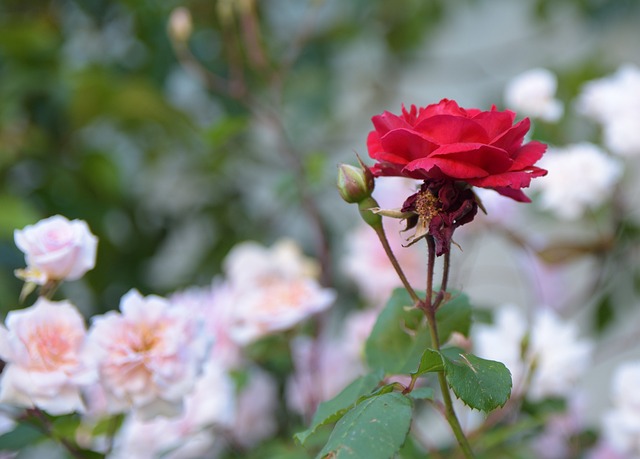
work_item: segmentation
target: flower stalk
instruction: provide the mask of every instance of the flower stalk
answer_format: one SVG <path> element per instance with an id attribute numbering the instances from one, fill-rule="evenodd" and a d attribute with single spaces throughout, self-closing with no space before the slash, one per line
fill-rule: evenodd
<path id="1" fill-rule="evenodd" d="M 445 297 L 448 280 L 448 273 L 450 265 L 450 257 L 448 247 L 445 256 L 443 266 L 442 280 L 439 291 L 434 299 L 433 292 L 433 280 L 435 260 L 436 246 L 433 236 L 427 235 L 428 258 L 427 275 L 427 289 L 425 301 L 422 308 L 426 316 L 433 349 L 439 351 L 440 345 L 435 314 Z M 446 377 L 444 371 L 438 372 L 438 379 L 442 395 L 445 408 L 444 412 L 446 420 L 449 424 L 464 455 L 468 459 L 474 458 L 475 456 L 465 435 L 455 412 Z"/>

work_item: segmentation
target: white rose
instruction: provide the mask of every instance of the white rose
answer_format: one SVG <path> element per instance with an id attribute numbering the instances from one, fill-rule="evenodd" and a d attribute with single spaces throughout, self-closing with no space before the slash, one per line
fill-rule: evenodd
<path id="1" fill-rule="evenodd" d="M 25 259 L 28 266 L 27 273 L 28 279 L 41 285 L 50 280 L 77 280 L 95 266 L 97 239 L 90 231 L 86 222 L 81 220 L 70 221 L 64 217 L 57 215 L 40 221 L 34 225 L 28 225 L 23 229 L 14 231 L 15 243 L 20 250 L 25 253 Z"/>

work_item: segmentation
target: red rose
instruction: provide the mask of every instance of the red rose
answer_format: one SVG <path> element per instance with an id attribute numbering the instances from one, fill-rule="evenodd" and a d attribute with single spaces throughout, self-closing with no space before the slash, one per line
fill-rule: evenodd
<path id="1" fill-rule="evenodd" d="M 412 105 L 409 112 L 403 107 L 401 116 L 386 112 L 372 118 L 375 129 L 369 133 L 367 141 L 369 155 L 378 162 L 371 168 L 375 176 L 401 176 L 426 180 L 447 180 L 462 181 L 474 186 L 493 189 L 502 194 L 518 201 L 529 202 L 529 198 L 520 189 L 529 186 L 531 178 L 546 175 L 547 171 L 534 165 L 546 151 L 546 145 L 535 141 L 522 144 L 530 125 L 528 117 L 514 124 L 515 113 L 508 110 L 499 111 L 494 107 L 489 111 L 461 108 L 455 101 L 444 99 L 437 104 L 418 109 Z"/>

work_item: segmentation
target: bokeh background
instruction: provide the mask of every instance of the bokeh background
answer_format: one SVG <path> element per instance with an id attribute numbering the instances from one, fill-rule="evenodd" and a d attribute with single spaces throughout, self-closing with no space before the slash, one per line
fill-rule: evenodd
<path id="1" fill-rule="evenodd" d="M 559 75 L 558 98 L 570 102 L 586 81 L 610 74 L 624 63 L 640 64 L 640 2 L 633 0 L 322 0 L 219 0 L 215 1 L 85 0 L 36 1 L 1 0 L 0 11 L 0 312 L 17 309 L 21 283 L 12 273 L 25 263 L 13 240 L 13 230 L 55 214 L 86 220 L 100 241 L 97 267 L 80 281 L 62 285 L 62 293 L 89 315 L 117 307 L 121 295 L 133 287 L 147 293 L 165 294 L 188 286 L 208 284 L 221 270 L 221 261 L 235 243 L 251 239 L 268 245 L 282 237 L 292 237 L 323 264 L 323 283 L 338 288 L 345 306 L 356 293 L 341 271 L 346 233 L 358 223 L 355 209 L 341 201 L 335 188 L 336 164 L 355 161 L 354 151 L 366 158 L 366 137 L 372 116 L 386 109 L 398 112 L 401 104 L 427 105 L 445 97 L 455 99 L 463 106 L 487 109 L 493 104 L 504 109 L 503 90 L 509 79 L 530 68 L 545 67 Z M 523 285 L 510 245 L 485 235 L 457 254 L 455 283 L 480 304 L 519 303 L 529 307 L 537 300 Z M 590 296 L 571 307 L 586 329 L 607 333 L 607 323 L 626 320 L 638 294 L 632 288 L 622 308 L 608 296 Z M 597 126 L 573 117 L 555 126 L 538 126 L 534 135 L 560 143 L 598 139 Z M 598 259 L 577 261 L 563 287 L 580 291 Z M 192 29 L 185 35 L 170 30 L 170 14 L 182 5 L 192 14 Z M 534 212 L 518 224 L 531 236 L 547 236 L 548 217 Z M 561 234 L 571 237 L 585 229 L 579 225 L 553 226 Z"/>
<path id="2" fill-rule="evenodd" d="M 135 286 L 142 291 L 162 293 L 210 280 L 220 269 L 220 260 L 236 242 L 251 238 L 267 244 L 280 236 L 294 236 L 309 253 L 325 260 L 325 267 L 335 266 L 343 232 L 355 221 L 353 210 L 339 201 L 334 185 L 337 162 L 354 160 L 354 151 L 366 156 L 365 140 L 371 116 L 385 109 L 397 111 L 401 103 L 424 105 L 448 96 L 464 106 L 502 106 L 502 91 L 509 78 L 532 67 L 548 67 L 560 75 L 559 96 L 569 98 L 585 80 L 609 73 L 623 62 L 640 62 L 638 39 L 639 2 L 627 0 L 526 1 L 342 1 L 233 0 L 178 2 L 124 1 L 3 1 L 0 5 L 0 307 L 5 311 L 15 307 L 21 284 L 11 273 L 24 262 L 12 239 L 13 230 L 53 214 L 85 219 L 100 239 L 98 267 L 81 282 L 63 287 L 91 312 L 115 307 L 122 293 Z M 188 6 L 194 17 L 187 53 L 168 36 L 169 14 L 177 6 Z M 334 268 L 326 279 L 341 282 Z M 233 86 L 242 87 L 243 95 L 234 94 Z"/>

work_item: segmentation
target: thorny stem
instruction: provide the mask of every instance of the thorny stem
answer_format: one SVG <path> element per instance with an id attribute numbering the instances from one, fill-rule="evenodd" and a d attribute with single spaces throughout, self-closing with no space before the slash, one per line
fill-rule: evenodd
<path id="1" fill-rule="evenodd" d="M 433 277 L 435 261 L 435 243 L 432 235 L 427 235 L 428 256 L 427 279 L 427 289 L 425 302 L 423 307 L 427 320 L 433 348 L 438 352 L 440 349 L 440 345 L 435 314 L 445 295 L 448 281 L 448 272 L 450 267 L 449 260 L 449 252 L 447 249 L 444 261 L 442 279 L 440 289 L 435 300 L 433 298 Z M 441 371 L 438 374 L 438 379 L 443 399 L 445 409 L 444 412 L 446 418 L 452 429 L 458 443 L 466 459 L 473 459 L 475 456 L 464 433 L 454 410 L 452 400 L 446 378 L 445 373 Z"/>

